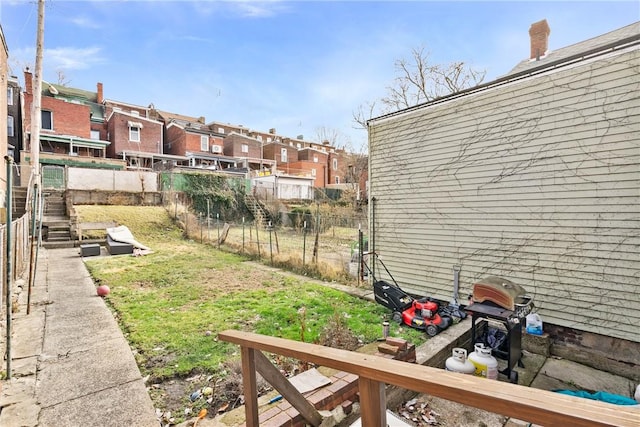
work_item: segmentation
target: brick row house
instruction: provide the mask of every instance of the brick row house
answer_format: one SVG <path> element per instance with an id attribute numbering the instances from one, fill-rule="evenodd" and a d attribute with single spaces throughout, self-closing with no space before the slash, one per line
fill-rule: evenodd
<path id="1" fill-rule="evenodd" d="M 291 138 L 278 135 L 273 127 L 266 132 L 256 131 L 240 125 L 233 125 L 220 122 L 206 122 L 204 117 L 192 117 L 156 109 L 153 103 L 145 107 L 104 98 L 102 83 L 97 83 L 95 92 L 42 82 L 42 129 L 39 143 L 42 165 L 64 165 L 156 170 L 165 170 L 175 168 L 205 170 L 244 176 L 252 180 L 252 184 L 272 188 L 272 194 L 295 193 L 295 191 L 280 191 L 276 189 L 277 182 L 287 182 L 288 186 L 300 185 L 318 188 L 338 188 L 349 182 L 349 156 L 345 151 L 336 149 L 327 142 L 320 143 L 304 140 L 302 136 Z M 24 145 L 19 135 L 14 143 L 23 162 L 29 162 L 30 140 L 30 117 L 25 115 L 19 128 L 24 131 Z M 32 73 L 27 69 L 24 73 L 25 88 L 22 97 L 25 111 L 30 111 L 33 100 Z"/>
<path id="2" fill-rule="evenodd" d="M 102 100 L 102 85 L 98 83 L 96 92 L 88 91 L 42 82 L 40 142 L 40 161 L 42 165 L 55 165 L 78 164 L 77 158 L 105 159 L 110 142 L 106 137 L 105 109 Z M 22 124 L 25 139 L 24 150 L 20 155 L 22 161 L 29 162 L 31 146 L 31 114 L 25 113 Z M 31 111 L 33 100 L 33 81 L 31 72 L 27 70 L 24 74 L 25 84 L 23 95 L 25 112 Z M 91 162 L 80 162 L 84 164 L 96 164 L 95 160 Z M 105 164 L 109 162 L 99 162 Z"/>

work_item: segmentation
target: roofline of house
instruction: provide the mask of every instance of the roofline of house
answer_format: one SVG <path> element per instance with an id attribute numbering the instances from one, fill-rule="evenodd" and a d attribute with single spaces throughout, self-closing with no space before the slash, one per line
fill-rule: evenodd
<path id="1" fill-rule="evenodd" d="M 543 73 L 550 70 L 569 65 L 585 60 L 601 56 L 635 46 L 640 45 L 640 33 L 632 36 L 591 49 L 586 51 L 553 61 L 512 74 L 507 75 L 486 83 L 470 88 L 423 103 L 367 120 L 367 127 L 372 123 L 381 121 L 388 118 L 407 113 L 430 106 L 439 104 L 472 94 L 485 91 L 509 83 Z"/>
<path id="2" fill-rule="evenodd" d="M 107 117 L 107 121 L 111 120 L 114 114 L 121 114 L 132 118 L 137 120 L 138 119 L 157 124 L 164 126 L 164 122 L 159 121 L 152 119 L 139 115 L 132 114 L 123 110 L 112 110 L 108 118 Z"/>

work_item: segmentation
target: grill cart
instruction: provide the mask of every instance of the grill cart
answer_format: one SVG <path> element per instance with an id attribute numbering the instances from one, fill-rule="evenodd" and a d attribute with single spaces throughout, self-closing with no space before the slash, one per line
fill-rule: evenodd
<path id="1" fill-rule="evenodd" d="M 471 331 L 473 344 L 479 341 L 476 332 L 476 323 L 478 319 L 490 319 L 500 322 L 506 330 L 506 350 L 496 349 L 492 350 L 495 356 L 507 361 L 507 367 L 501 371 L 512 383 L 518 383 L 518 373 L 512 369 L 517 365 L 522 366 L 521 357 L 521 344 L 522 324 L 526 316 L 533 309 L 533 300 L 528 296 L 522 287 L 508 280 L 494 276 L 489 276 L 474 284 L 473 293 L 473 302 L 465 308 L 472 315 L 472 324 Z M 482 334 L 486 336 L 488 327 L 485 322 L 484 330 Z"/>

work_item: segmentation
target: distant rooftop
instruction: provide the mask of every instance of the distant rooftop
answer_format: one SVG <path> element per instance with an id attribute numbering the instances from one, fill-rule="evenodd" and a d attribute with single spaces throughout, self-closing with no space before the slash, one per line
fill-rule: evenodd
<path id="1" fill-rule="evenodd" d="M 556 50 L 551 50 L 544 55 L 539 60 L 533 59 L 527 59 L 522 61 L 507 74 L 510 75 L 553 62 L 586 52 L 635 36 L 640 36 L 640 21 L 629 25 L 590 39 Z"/>

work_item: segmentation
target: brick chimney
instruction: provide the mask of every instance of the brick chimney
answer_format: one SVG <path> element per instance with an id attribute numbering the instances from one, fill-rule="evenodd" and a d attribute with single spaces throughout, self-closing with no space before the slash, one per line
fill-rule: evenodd
<path id="1" fill-rule="evenodd" d="M 103 84 L 100 82 L 98 82 L 97 85 L 97 102 L 98 104 L 102 104 L 104 100 L 103 93 Z"/>
<path id="2" fill-rule="evenodd" d="M 545 18 L 542 20 L 532 24 L 529 30 L 531 48 L 530 59 L 534 59 L 539 60 L 541 56 L 545 55 L 548 49 L 548 39 L 550 32 L 550 28 Z"/>
<path id="3" fill-rule="evenodd" d="M 33 79 L 32 74 L 27 66 L 24 71 L 25 91 L 26 94 L 32 94 L 33 88 Z"/>

